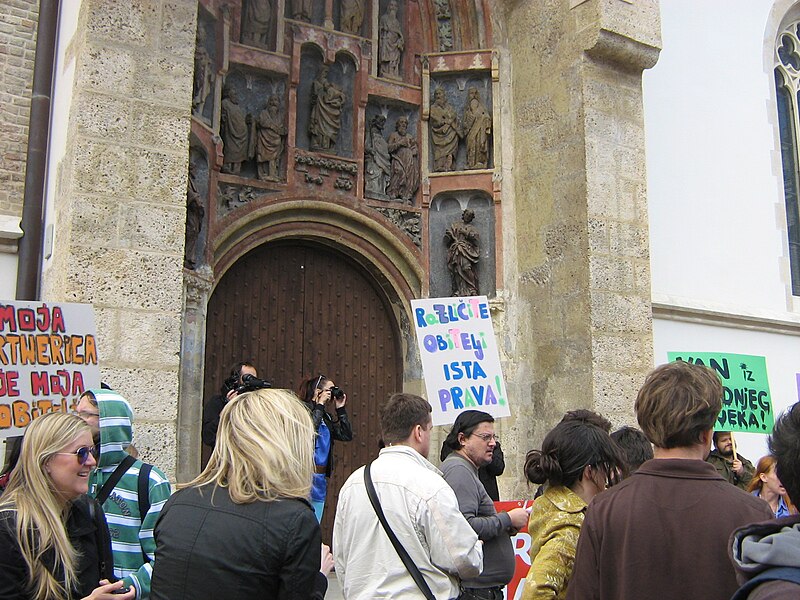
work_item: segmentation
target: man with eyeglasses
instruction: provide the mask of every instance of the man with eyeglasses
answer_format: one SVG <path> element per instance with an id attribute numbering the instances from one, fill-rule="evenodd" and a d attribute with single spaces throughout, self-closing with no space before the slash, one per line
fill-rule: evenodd
<path id="1" fill-rule="evenodd" d="M 111 389 L 87 390 L 80 398 L 75 411 L 90 427 L 99 452 L 98 464 L 89 481 L 89 494 L 102 503 L 111 537 L 115 576 L 124 579 L 126 588 L 132 586 L 136 589 L 136 600 L 146 600 L 150 593 L 150 581 L 155 551 L 153 529 L 164 504 L 171 494 L 170 483 L 162 471 L 131 456 L 125 451 L 131 445 L 133 412 L 127 400 Z"/>
<path id="2" fill-rule="evenodd" d="M 493 503 L 479 477 L 479 469 L 491 463 L 498 439 L 494 432 L 494 417 L 482 411 L 468 410 L 460 413 L 443 444 L 443 452 L 451 451 L 442 464 L 441 468 L 444 478 L 453 489 L 458 500 L 460 510 L 484 544 L 484 567 L 482 573 L 474 578 L 462 581 L 463 590 L 460 600 L 503 600 L 502 588 L 508 584 L 513 576 L 515 568 L 514 549 L 510 537 L 527 524 L 529 514 L 526 509 L 516 508 L 506 512 L 497 513 Z"/>

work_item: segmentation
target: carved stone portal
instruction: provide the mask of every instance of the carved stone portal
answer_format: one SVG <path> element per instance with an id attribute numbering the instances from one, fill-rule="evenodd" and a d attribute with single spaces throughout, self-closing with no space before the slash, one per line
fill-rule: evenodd
<path id="1" fill-rule="evenodd" d="M 341 118 L 345 100 L 344 92 L 332 82 L 328 80 L 329 67 L 323 66 L 312 84 L 311 95 L 311 110 L 308 128 L 311 150 L 328 151 L 335 147 L 341 124 Z"/>
<path id="2" fill-rule="evenodd" d="M 397 16 L 398 6 L 396 0 L 390 0 L 385 14 L 381 16 L 379 24 L 379 76 L 394 79 L 400 79 L 400 65 L 403 51 L 405 47 L 405 41 L 400 22 Z"/>
<path id="3" fill-rule="evenodd" d="M 391 158 L 391 175 L 386 194 L 393 199 L 399 199 L 410 204 L 413 203 L 414 196 L 419 187 L 420 181 L 418 149 L 416 137 L 408 133 L 408 117 L 399 117 L 396 122 L 396 131 L 391 134 L 388 140 L 388 148 Z"/>
<path id="4" fill-rule="evenodd" d="M 252 137 L 255 141 L 255 155 L 257 163 L 257 176 L 259 180 L 274 181 L 281 181 L 280 163 L 285 152 L 285 139 L 287 132 L 284 116 L 280 110 L 280 101 L 278 97 L 273 95 L 269 99 L 265 109 L 261 111 L 253 124 L 255 131 Z"/>

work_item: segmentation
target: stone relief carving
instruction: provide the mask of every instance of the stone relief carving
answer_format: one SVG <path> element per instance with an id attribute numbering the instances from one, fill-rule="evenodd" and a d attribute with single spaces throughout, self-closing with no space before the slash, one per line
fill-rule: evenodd
<path id="1" fill-rule="evenodd" d="M 205 212 L 202 199 L 198 190 L 197 169 L 196 164 L 190 161 L 189 166 L 189 173 L 187 189 L 185 233 L 184 267 L 191 270 L 195 270 L 195 257 L 198 238 L 202 228 Z"/>
<path id="2" fill-rule="evenodd" d="M 292 12 L 292 19 L 299 20 L 310 22 L 313 14 L 313 9 L 312 0 L 291 0 Z"/>
<path id="3" fill-rule="evenodd" d="M 329 67 L 323 66 L 312 84 L 311 93 L 311 110 L 308 128 L 311 150 L 320 150 L 324 151 L 334 149 L 341 125 L 342 112 L 345 102 L 345 96 L 343 91 L 328 79 Z"/>
<path id="4" fill-rule="evenodd" d="M 241 22 L 241 43 L 249 45 L 264 48 L 268 47 L 273 11 L 272 0 L 244 0 Z"/>
<path id="5" fill-rule="evenodd" d="M 492 119 L 491 115 L 481 100 L 476 87 L 469 87 L 467 102 L 464 111 L 463 124 L 466 143 L 466 163 L 467 169 L 484 169 L 488 167 L 489 157 L 489 142 L 492 131 Z"/>
<path id="6" fill-rule="evenodd" d="M 255 142 L 255 156 L 257 163 L 257 179 L 268 181 L 281 181 L 280 164 L 285 151 L 285 139 L 287 132 L 284 116 L 280 109 L 280 99 L 274 95 L 268 99 L 267 106 L 259 114 L 253 125 L 255 131 L 251 137 Z"/>
<path id="7" fill-rule="evenodd" d="M 380 199 L 387 199 L 386 188 L 391 170 L 391 166 L 388 145 L 383 136 L 383 131 L 387 118 L 381 114 L 377 114 L 370 121 L 369 128 L 365 137 L 365 195 Z"/>
<path id="8" fill-rule="evenodd" d="M 439 51 L 444 52 L 451 51 L 453 47 L 452 15 L 449 0 L 434 0 L 436 8 L 437 26 L 437 30 L 439 45 Z"/>
<path id="9" fill-rule="evenodd" d="M 391 158 L 391 174 L 386 193 L 391 199 L 399 199 L 410 204 L 413 203 L 414 196 L 419 187 L 420 181 L 418 149 L 416 137 L 408 133 L 408 118 L 403 116 L 396 120 L 396 131 L 389 136 L 388 143 L 388 148 Z"/>
<path id="10" fill-rule="evenodd" d="M 207 35 L 204 27 L 201 21 L 198 25 L 195 50 L 192 111 L 195 116 L 202 117 L 203 109 L 207 98 L 212 90 L 216 76 L 213 61 L 206 48 Z"/>
<path id="11" fill-rule="evenodd" d="M 364 12 L 365 0 L 342 0 L 341 9 L 341 29 L 345 32 L 356 35 L 360 34 L 364 17 Z"/>
<path id="12" fill-rule="evenodd" d="M 302 154 L 298 152 L 295 155 L 295 165 L 300 166 L 305 165 L 318 167 L 322 169 L 341 172 L 355 176 L 358 172 L 357 164 L 348 162 Z"/>
<path id="13" fill-rule="evenodd" d="M 276 192 L 271 190 L 255 189 L 250 186 L 244 186 L 222 182 L 219 182 L 217 186 L 217 205 L 220 209 L 222 217 L 233 210 L 250 203 L 270 196 Z"/>
<path id="14" fill-rule="evenodd" d="M 445 233 L 444 241 L 448 248 L 447 257 L 447 266 L 452 278 L 452 296 L 470 296 L 479 295 L 477 266 L 480 258 L 479 243 L 479 235 L 477 229 L 471 224 L 475 215 L 471 209 L 465 209 L 462 214 L 462 218 L 448 227 Z"/>
<path id="15" fill-rule="evenodd" d="M 381 17 L 379 23 L 379 76 L 394 79 L 400 79 L 400 63 L 405 45 L 405 41 L 400 22 L 397 16 L 398 6 L 396 0 L 390 0 L 385 13 Z"/>
<path id="16" fill-rule="evenodd" d="M 455 110 L 447 99 L 445 89 L 437 88 L 434 92 L 434 102 L 430 109 L 430 127 L 433 149 L 433 155 L 434 171 L 453 171 L 459 141 L 462 136 L 462 128 Z"/>
<path id="17" fill-rule="evenodd" d="M 249 142 L 249 125 L 251 117 L 239 104 L 239 95 L 235 88 L 226 87 L 223 92 L 223 99 L 221 105 L 221 121 L 220 126 L 223 145 L 223 172 L 234 174 L 239 174 L 242 163 L 248 158 Z"/>
<path id="18" fill-rule="evenodd" d="M 382 214 L 406 234 L 418 248 L 422 248 L 421 235 L 421 219 L 419 213 L 392 208 L 377 207 L 375 210 Z"/>

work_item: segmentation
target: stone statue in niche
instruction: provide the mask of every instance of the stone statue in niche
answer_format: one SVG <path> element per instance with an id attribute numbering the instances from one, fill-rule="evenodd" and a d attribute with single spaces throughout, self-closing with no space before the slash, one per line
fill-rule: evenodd
<path id="1" fill-rule="evenodd" d="M 222 170 L 227 173 L 236 174 L 240 172 L 242 162 L 248 159 L 249 139 L 249 125 L 251 118 L 239 104 L 238 92 L 233 88 L 226 87 L 223 91 L 223 99 L 221 105 L 221 121 L 220 126 L 223 145 L 223 165 Z"/>
<path id="2" fill-rule="evenodd" d="M 241 20 L 241 43 L 249 45 L 264 48 L 268 45 L 272 18 L 273 8 L 271 0 L 245 0 Z"/>
<path id="3" fill-rule="evenodd" d="M 345 101 L 344 92 L 328 79 L 329 67 L 323 66 L 312 84 L 311 91 L 311 110 L 308 128 L 310 139 L 310 149 L 314 151 L 329 150 L 335 146 L 341 124 L 341 117 Z"/>
<path id="4" fill-rule="evenodd" d="M 194 115 L 201 117 L 205 102 L 213 87 L 215 77 L 213 61 L 210 56 L 205 46 L 206 42 L 206 32 L 201 22 L 199 23 L 197 32 L 194 62 L 194 70 L 193 91 L 192 110 Z"/>
<path id="5" fill-rule="evenodd" d="M 287 129 L 284 121 L 284 117 L 280 109 L 280 99 L 275 95 L 269 97 L 266 107 L 258 115 L 253 124 L 254 130 L 251 134 L 251 139 L 255 139 L 255 154 L 257 165 L 257 176 L 259 180 L 274 181 L 280 181 L 280 163 L 285 151 L 284 139 L 287 134 Z"/>
<path id="6" fill-rule="evenodd" d="M 371 118 L 369 128 L 365 140 L 365 191 L 368 196 L 385 198 L 386 188 L 391 166 L 388 145 L 382 134 L 386 121 L 386 116 L 379 114 Z"/>
<path id="7" fill-rule="evenodd" d="M 434 171 L 452 171 L 455 164 L 455 158 L 460 138 L 462 134 L 461 127 L 455 110 L 447 100 L 444 88 L 437 88 L 434 92 L 434 102 L 430 109 L 430 128 L 433 147 Z"/>
<path id="8" fill-rule="evenodd" d="M 404 46 L 404 38 L 400 22 L 397 17 L 398 5 L 396 0 L 390 0 L 385 14 L 381 16 L 379 24 L 379 76 L 394 79 L 400 79 L 400 63 Z"/>
<path id="9" fill-rule="evenodd" d="M 389 136 L 388 147 L 391 158 L 391 175 L 387 190 L 388 196 L 393 199 L 400 199 L 411 204 L 420 183 L 418 147 L 416 138 L 408 133 L 408 117 L 401 117 L 396 120 L 395 131 Z"/>
<path id="10" fill-rule="evenodd" d="M 481 101 L 477 87 L 469 87 L 468 92 L 468 98 L 464 113 L 463 122 L 467 153 L 466 162 L 467 169 L 486 169 L 488 165 L 489 141 L 492 131 L 492 118 L 486 107 Z"/>
<path id="11" fill-rule="evenodd" d="M 462 219 L 452 224 L 446 231 L 444 241 L 448 247 L 447 260 L 447 266 L 452 278 L 452 296 L 457 297 L 479 295 L 477 267 L 480 258 L 479 245 L 479 235 L 477 229 L 471 224 L 475 215 L 471 209 L 465 209 L 462 214 Z"/>
<path id="12" fill-rule="evenodd" d="M 291 0 L 292 4 L 292 19 L 299 20 L 310 22 L 312 18 L 313 14 L 312 0 Z"/>
<path id="13" fill-rule="evenodd" d="M 202 227 L 205 212 L 200 195 L 197 188 L 197 176 L 195 164 L 190 161 L 189 166 L 189 176 L 187 188 L 187 196 L 185 230 L 185 240 L 184 267 L 193 271 L 196 266 L 194 259 L 197 241 Z"/>
<path id="14" fill-rule="evenodd" d="M 344 32 L 356 35 L 360 34 L 364 16 L 364 4 L 365 0 L 342 0 L 341 9 L 341 27 Z"/>

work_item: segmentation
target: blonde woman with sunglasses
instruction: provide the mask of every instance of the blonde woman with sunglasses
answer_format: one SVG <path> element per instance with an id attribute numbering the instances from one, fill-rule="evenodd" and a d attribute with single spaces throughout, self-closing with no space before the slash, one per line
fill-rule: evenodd
<path id="1" fill-rule="evenodd" d="M 113 565 L 107 528 L 101 509 L 86 495 L 89 475 L 96 465 L 91 430 L 79 417 L 60 413 L 53 413 L 38 418 L 29 425 L 23 440 L 19 461 L 11 474 L 8 485 L 0 501 L 0 599 L 65 600 L 88 598 L 95 600 L 131 600 L 136 592 L 119 593 L 122 582 L 110 583 Z"/>

